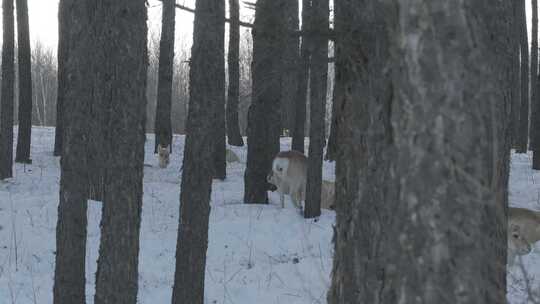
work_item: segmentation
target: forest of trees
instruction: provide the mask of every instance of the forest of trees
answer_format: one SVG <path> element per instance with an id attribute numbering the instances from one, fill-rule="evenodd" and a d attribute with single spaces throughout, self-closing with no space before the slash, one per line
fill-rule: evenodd
<path id="1" fill-rule="evenodd" d="M 145 0 L 59 1 L 59 41 L 56 53 L 37 42 L 30 46 L 27 0 L 2 0 L 3 30 L 0 117 L 0 180 L 13 177 L 13 162 L 31 164 L 31 126 L 56 126 L 56 141 L 50 148 L 61 161 L 53 298 L 55 304 L 86 303 L 85 276 L 88 199 L 103 202 L 94 303 L 136 304 L 138 291 L 140 233 L 143 198 L 144 147 L 147 133 L 156 133 L 154 145 L 172 148 L 173 134 L 186 134 L 182 161 L 176 258 L 172 303 L 203 304 L 212 181 L 226 179 L 226 144 L 247 147 L 243 202 L 247 204 L 267 204 L 269 187 L 267 179 L 282 136 L 292 136 L 291 148 L 309 155 L 304 218 L 317 218 L 320 214 L 323 157 L 336 162 L 336 218 L 332 278 L 326 301 L 331 304 L 379 303 L 506 303 L 506 261 L 509 166 L 511 151 L 533 154 L 532 168 L 540 171 L 540 79 L 538 73 L 538 27 L 537 0 L 532 0 L 532 42 L 529 50 L 524 0 L 509 2 L 473 0 L 464 5 L 449 6 L 446 0 L 415 1 L 289 0 L 258 0 L 254 3 L 234 0 L 197 0 L 195 8 L 187 8 L 170 0 L 163 0 L 161 33 L 149 33 Z M 176 10 L 194 13 L 193 42 L 190 52 L 175 31 Z M 253 24 L 240 20 L 240 5 L 255 11 Z M 13 137 L 14 125 L 18 126 L 17 144 Z"/>

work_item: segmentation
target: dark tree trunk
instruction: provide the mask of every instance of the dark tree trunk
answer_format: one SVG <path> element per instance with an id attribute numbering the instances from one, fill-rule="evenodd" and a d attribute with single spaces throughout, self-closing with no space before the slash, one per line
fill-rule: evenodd
<path id="1" fill-rule="evenodd" d="M 284 48 L 284 39 L 286 32 L 285 11 L 285 0 L 258 0 L 253 31 L 253 53 L 252 72 L 253 86 L 252 103 L 249 108 L 248 115 L 248 144 L 247 165 L 244 178 L 245 184 L 244 203 L 268 203 L 266 176 L 270 171 L 273 158 L 279 151 L 280 128 L 279 124 L 280 118 L 280 96 L 283 52 Z"/>
<path id="2" fill-rule="evenodd" d="M 329 26 L 329 0 L 312 0 L 311 15 L 313 27 L 313 35 L 311 39 L 312 47 L 312 52 L 310 70 L 310 130 L 309 159 L 304 217 L 309 218 L 320 216 L 321 212 L 321 195 L 322 173 L 323 152 L 325 144 L 325 118 L 327 87 L 328 67 L 328 38 L 327 34 Z"/>
<path id="3" fill-rule="evenodd" d="M 339 127 L 339 152 L 336 167 L 336 213 L 335 250 L 332 286 L 328 295 L 328 303 L 505 303 L 506 226 L 505 219 L 507 179 L 510 142 L 508 85 L 511 66 L 508 53 L 511 11 L 510 2 L 473 1 L 464 6 L 448 8 L 445 0 L 433 0 L 428 3 L 393 0 L 383 7 L 383 2 L 365 2 L 362 6 L 351 0 L 336 1 L 336 79 L 342 92 L 337 94 L 343 122 Z"/>
<path id="4" fill-rule="evenodd" d="M 225 81 L 223 48 L 224 44 L 224 21 L 225 7 L 224 0 L 197 0 L 194 24 L 193 41 L 190 74 L 190 97 L 183 165 L 180 200 L 180 217 L 176 253 L 176 265 L 172 299 L 173 304 L 187 303 L 192 304 L 203 304 L 206 258 L 206 254 L 208 243 L 208 230 L 213 169 L 213 161 L 215 145 L 215 126 L 212 120 L 215 114 L 216 109 L 220 104 L 219 99 L 224 99 Z"/>
<path id="5" fill-rule="evenodd" d="M 302 0 L 302 31 L 304 34 L 301 40 L 301 46 L 299 64 L 297 71 L 298 75 L 296 95 L 295 103 L 294 120 L 292 144 L 292 149 L 304 153 L 305 129 L 307 96 L 307 94 L 310 60 L 310 46 L 309 35 L 305 34 L 310 30 L 310 0 Z"/>
<path id="6" fill-rule="evenodd" d="M 87 157 L 86 152 L 90 113 L 90 105 L 92 101 L 92 88 L 87 84 L 92 64 L 91 57 L 92 41 L 88 32 L 93 21 L 89 15 L 89 7 L 84 2 L 73 0 L 61 0 L 59 4 L 59 17 L 65 25 L 66 32 L 60 32 L 63 48 L 62 53 L 71 55 L 60 73 L 68 73 L 69 77 L 60 77 L 64 83 L 58 84 L 63 90 L 65 113 L 64 121 L 65 123 L 62 158 L 56 241 L 56 254 L 54 288 L 54 304 L 85 303 L 85 265 L 87 226 Z"/>
<path id="7" fill-rule="evenodd" d="M 238 117 L 239 93 L 239 84 L 240 80 L 239 63 L 240 30 L 239 21 L 239 0 L 229 0 L 230 23 L 229 30 L 228 66 L 228 87 L 226 115 L 227 136 L 229 145 L 238 146 L 243 146 L 244 142 L 240 132 Z"/>
<path id="8" fill-rule="evenodd" d="M 3 27 L 2 60 L 2 75 L 0 113 L 0 179 L 4 179 L 12 177 L 13 156 L 13 124 L 14 92 L 14 13 L 13 0 L 2 0 Z"/>
<path id="9" fill-rule="evenodd" d="M 96 277 L 96 291 L 94 304 L 133 304 L 137 303 L 138 278 L 139 234 L 140 230 L 143 186 L 143 172 L 146 110 L 146 83 L 148 59 L 147 54 L 147 10 L 144 0 L 102 0 L 96 8 L 96 16 L 94 21 L 95 33 L 97 39 L 94 60 L 103 66 L 100 70 L 103 74 L 96 78 L 95 98 L 103 100 L 102 104 L 107 115 L 104 120 L 109 131 L 103 141 L 105 154 L 105 186 L 101 227 L 101 237 Z"/>
<path id="10" fill-rule="evenodd" d="M 213 168 L 213 177 L 217 179 L 224 180 L 226 177 L 226 140 L 225 87 L 224 54 L 224 34 L 225 36 L 224 25 L 215 29 L 216 33 L 214 33 L 216 38 L 221 37 L 216 43 L 214 52 L 219 53 L 222 59 L 221 61 L 212 61 L 213 64 L 216 64 L 216 77 L 220 77 L 223 79 L 216 79 L 220 86 L 224 85 L 220 95 L 216 95 L 213 118 L 214 134 Z M 222 21 L 225 17 L 225 13 L 224 0 L 219 0 L 220 3 L 223 2 L 222 12 L 220 12 L 219 16 Z"/>
<path id="11" fill-rule="evenodd" d="M 512 51 L 509 55 L 511 56 L 512 62 L 510 73 L 511 74 L 510 81 L 508 85 L 510 88 L 509 92 L 512 103 L 511 104 L 510 116 L 511 118 L 510 125 L 512 136 L 511 149 L 518 149 L 520 134 L 519 135 L 520 127 L 520 112 L 521 110 L 520 105 L 521 101 L 520 72 L 520 25 L 518 21 L 519 19 L 519 1 L 511 1 L 511 23 L 510 27 L 512 33 L 510 42 Z"/>
<path id="12" fill-rule="evenodd" d="M 61 156 L 62 151 L 63 129 L 63 109 L 65 89 L 64 86 L 66 82 L 64 67 L 66 64 L 67 52 L 64 39 L 65 37 L 65 33 L 68 29 L 65 25 L 66 14 L 64 14 L 62 10 L 66 8 L 62 5 L 59 5 L 58 20 L 58 26 L 59 34 L 58 38 L 57 59 L 58 63 L 57 72 L 57 87 L 56 110 L 55 137 L 54 149 L 53 156 Z"/>
<path id="13" fill-rule="evenodd" d="M 294 115 L 296 103 L 295 102 L 297 91 L 298 79 L 299 45 L 299 36 L 290 34 L 299 30 L 299 0 L 290 0 L 285 3 L 286 7 L 285 11 L 286 17 L 287 34 L 285 42 L 285 47 L 283 55 L 283 68 L 281 98 L 281 129 L 286 130 L 285 134 L 290 133 L 294 125 Z"/>
<path id="14" fill-rule="evenodd" d="M 156 112 L 154 132 L 155 134 L 155 142 L 154 153 L 157 153 L 158 144 L 164 147 L 168 146 L 172 153 L 172 131 L 171 116 L 172 94 L 173 71 L 174 57 L 175 19 L 175 0 L 164 0 L 162 10 L 162 26 L 160 42 L 159 57 L 158 86 Z"/>
<path id="15" fill-rule="evenodd" d="M 525 1 L 521 0 L 520 1 L 516 1 L 518 5 L 518 17 L 516 21 L 518 24 L 519 30 L 521 62 L 520 68 L 521 72 L 521 97 L 519 121 L 519 126 L 517 142 L 517 153 L 527 153 L 527 148 L 529 136 L 529 86 L 530 80 L 529 73 L 530 69 L 529 64 L 529 56 L 526 17 Z"/>
<path id="16" fill-rule="evenodd" d="M 31 163 L 30 154 L 32 118 L 32 89 L 31 66 L 31 52 L 29 32 L 28 11 L 27 0 L 16 0 L 18 45 L 18 75 L 19 79 L 18 86 L 18 98 L 19 102 L 18 119 L 18 134 L 15 161 L 19 163 Z"/>
<path id="17" fill-rule="evenodd" d="M 530 129 L 530 148 L 533 152 L 533 161 L 532 168 L 536 170 L 540 170 L 540 99 L 538 95 L 538 88 L 540 84 L 538 77 L 538 23 L 537 0 L 532 0 L 532 17 L 531 52 L 530 79 L 531 77 L 531 107 L 532 111 Z"/>

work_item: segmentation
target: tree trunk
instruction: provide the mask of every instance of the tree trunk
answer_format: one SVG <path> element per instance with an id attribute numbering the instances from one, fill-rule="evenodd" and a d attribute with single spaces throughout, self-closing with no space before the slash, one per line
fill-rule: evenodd
<path id="1" fill-rule="evenodd" d="M 217 82 L 224 87 L 220 95 L 216 95 L 215 100 L 213 121 L 214 131 L 213 171 L 213 177 L 217 179 L 224 180 L 226 177 L 226 130 L 225 87 L 224 52 L 224 41 L 225 29 L 224 24 L 216 29 L 216 38 L 220 37 L 217 43 L 214 51 L 220 54 L 222 61 L 213 61 L 213 63 L 217 65 L 215 69 L 217 72 L 216 76 L 223 79 L 217 79 Z M 219 0 L 220 3 L 223 2 L 222 12 L 219 13 L 220 18 L 225 19 L 225 9 L 224 4 L 225 0 Z"/>
<path id="2" fill-rule="evenodd" d="M 226 114 L 227 137 L 229 145 L 238 146 L 243 146 L 244 144 L 240 131 L 238 119 L 239 89 L 240 76 L 239 67 L 240 27 L 239 22 L 239 4 L 238 0 L 229 0 L 229 12 L 230 16 L 229 37 L 228 60 L 228 88 Z"/>
<path id="3" fill-rule="evenodd" d="M 172 92 L 174 53 L 175 23 L 175 0 L 164 0 L 162 10 L 162 26 L 159 53 L 159 61 L 158 84 L 157 101 L 155 123 L 154 131 L 155 135 L 155 142 L 154 153 L 157 153 L 159 144 L 163 147 L 168 147 L 172 153 L 172 131 L 171 116 Z"/>
<path id="4" fill-rule="evenodd" d="M 14 80 L 14 11 L 13 0 L 2 0 L 3 22 L 2 65 L 2 75 L 0 113 L 0 179 L 4 179 L 12 177 L 13 156 L 13 136 Z"/>
<path id="5" fill-rule="evenodd" d="M 57 87 L 56 110 L 55 135 L 54 149 L 53 156 L 61 156 L 62 151 L 63 127 L 63 116 L 64 90 L 65 90 L 64 86 L 66 82 L 65 73 L 63 70 L 66 63 L 67 51 L 65 45 L 63 33 L 67 30 L 65 24 L 65 14 L 62 12 L 63 6 L 59 4 L 58 22 L 59 32 L 57 54 L 58 67 L 57 68 Z"/>
<path id="6" fill-rule="evenodd" d="M 147 52 L 147 10 L 144 0 L 102 0 L 96 8 L 96 16 L 94 20 L 95 34 L 97 39 L 94 60 L 103 66 L 100 70 L 103 74 L 96 78 L 95 98 L 103 100 L 104 111 L 107 115 L 104 120 L 109 131 L 103 141 L 105 154 L 105 182 L 103 208 L 101 225 L 101 237 L 96 277 L 96 291 L 94 304 L 133 304 L 137 303 L 138 278 L 139 234 L 140 230 L 143 186 L 143 172 L 146 110 L 146 88 L 148 57 Z"/>
<path id="7" fill-rule="evenodd" d="M 244 178 L 245 184 L 244 203 L 268 203 L 266 176 L 270 171 L 273 158 L 279 151 L 280 128 L 279 124 L 280 118 L 280 107 L 281 77 L 283 69 L 282 63 L 284 46 L 284 38 L 286 34 L 284 0 L 258 0 L 253 31 L 253 53 L 252 72 L 253 86 L 252 103 L 249 108 L 248 117 L 248 144 L 247 165 Z"/>
<path id="8" fill-rule="evenodd" d="M 284 67 L 283 69 L 281 99 L 281 128 L 286 136 L 291 132 L 294 126 L 295 100 L 297 92 L 298 80 L 299 56 L 299 48 L 300 44 L 299 40 L 299 36 L 290 34 L 299 30 L 299 0 L 290 0 L 285 3 L 286 7 L 285 11 L 286 17 L 287 34 L 285 42 L 284 56 L 283 63 Z"/>
<path id="9" fill-rule="evenodd" d="M 198 0 L 196 6 L 190 74 L 190 98 L 186 140 L 184 154 L 180 200 L 180 218 L 176 251 L 176 266 L 172 300 L 173 304 L 187 303 L 194 304 L 203 304 L 206 258 L 206 254 L 208 243 L 208 230 L 210 207 L 210 199 L 214 166 L 213 161 L 215 145 L 215 123 L 211 120 L 215 116 L 216 108 L 224 104 L 217 100 L 224 98 L 225 85 L 224 56 L 223 52 L 224 40 L 224 23 L 225 5 L 224 0 Z"/>
<path id="10" fill-rule="evenodd" d="M 18 47 L 18 71 L 19 83 L 18 87 L 19 91 L 18 132 L 15 162 L 21 163 L 31 163 L 30 154 L 31 136 L 32 120 L 31 122 L 32 112 L 32 89 L 31 66 L 31 52 L 29 32 L 28 11 L 27 0 L 16 0 Z"/>
<path id="11" fill-rule="evenodd" d="M 527 153 L 527 148 L 529 136 L 529 89 L 530 75 L 528 43 L 526 17 L 525 1 L 521 0 L 520 1 L 516 1 L 518 5 L 518 17 L 516 21 L 519 27 L 520 48 L 521 58 L 521 64 L 520 68 L 521 74 L 521 97 L 519 121 L 519 126 L 517 146 L 517 153 Z"/>
<path id="12" fill-rule="evenodd" d="M 304 33 L 303 37 L 302 35 L 299 65 L 297 70 L 298 75 L 296 95 L 294 117 L 294 122 L 292 144 L 292 149 L 304 153 L 305 129 L 307 96 L 307 94 L 310 60 L 310 46 L 309 35 L 304 34 L 310 30 L 310 12 L 311 0 L 302 0 L 302 31 Z"/>
<path id="13" fill-rule="evenodd" d="M 63 47 L 70 50 L 61 50 L 63 54 L 70 54 L 69 61 L 67 57 L 65 63 L 59 73 L 63 82 L 58 86 L 64 89 L 65 125 L 63 147 L 61 162 L 61 172 L 56 241 L 55 273 L 53 293 L 54 297 L 53 304 L 85 303 L 85 266 L 87 227 L 87 157 L 86 152 L 90 113 L 90 105 L 92 101 L 92 88 L 87 84 L 92 64 L 91 57 L 93 44 L 91 38 L 87 33 L 93 22 L 89 15 L 89 9 L 85 2 L 73 0 L 61 0 L 59 4 L 59 17 L 65 25 L 60 32 Z M 71 77 L 64 77 L 60 73 L 68 73 Z"/>
<path id="14" fill-rule="evenodd" d="M 328 38 L 327 34 L 329 25 L 329 0 L 312 0 L 311 17 L 313 21 L 313 36 L 311 37 L 312 51 L 310 70 L 310 130 L 309 159 L 304 217 L 309 218 L 320 216 L 321 212 L 321 196 L 322 174 L 323 151 L 325 144 L 325 118 L 327 87 L 328 67 Z"/>
<path id="15" fill-rule="evenodd" d="M 469 1 L 467 6 L 447 7 L 447 1 L 414 2 L 398 0 L 386 2 L 365 2 L 362 6 L 351 0 L 336 1 L 336 79 L 342 92 L 337 94 L 343 122 L 339 127 L 340 150 L 336 166 L 336 213 L 335 252 L 332 285 L 328 297 L 328 304 L 363 303 L 506 303 L 506 228 L 505 219 L 509 152 L 510 145 L 508 85 L 511 66 L 508 56 L 511 12 L 510 2 L 493 3 L 486 0 Z"/>
<path id="16" fill-rule="evenodd" d="M 538 87 L 540 84 L 538 77 L 538 15 L 537 8 L 538 10 L 537 0 L 532 0 L 532 26 L 531 49 L 531 63 L 530 67 L 531 87 L 531 107 L 532 111 L 530 129 L 530 148 L 533 152 L 533 162 L 532 167 L 536 170 L 540 170 L 540 99 L 538 96 Z"/>
<path id="17" fill-rule="evenodd" d="M 335 161 L 338 157 L 338 136 L 339 132 L 338 129 L 341 122 L 341 107 L 339 107 L 339 103 L 337 101 L 342 99 L 338 94 L 343 93 L 343 89 L 337 86 L 342 82 L 334 81 L 334 87 L 332 101 L 332 109 L 330 127 L 330 132 L 328 140 L 327 149 L 325 159 L 329 161 Z M 335 79 L 337 79 L 337 74 L 335 71 Z"/>

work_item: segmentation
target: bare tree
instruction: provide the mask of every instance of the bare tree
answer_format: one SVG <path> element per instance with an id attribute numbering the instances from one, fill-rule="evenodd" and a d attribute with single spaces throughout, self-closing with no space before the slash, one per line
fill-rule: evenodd
<path id="1" fill-rule="evenodd" d="M 309 159 L 304 217 L 309 218 L 318 217 L 321 213 L 321 198 L 322 172 L 323 151 L 325 144 L 325 118 L 327 87 L 328 65 L 328 36 L 327 36 L 329 25 L 329 0 L 312 0 L 311 14 L 312 22 L 312 34 L 311 38 L 312 50 L 310 65 L 310 130 Z"/>
<path id="2" fill-rule="evenodd" d="M 206 254 L 208 243 L 208 230 L 212 177 L 214 172 L 215 128 L 213 118 L 220 99 L 224 99 L 225 85 L 224 56 L 223 50 L 224 44 L 224 21 L 225 7 L 224 0 L 197 0 L 194 24 L 193 41 L 190 74 L 190 98 L 182 176 L 180 200 L 180 214 L 176 254 L 176 264 L 172 300 L 173 304 L 187 303 L 194 304 L 203 304 L 204 298 L 204 284 L 206 260 Z"/>
<path id="3" fill-rule="evenodd" d="M 93 63 L 91 59 L 93 43 L 91 36 L 87 34 L 92 25 L 93 20 L 90 15 L 91 9 L 86 2 L 73 0 L 60 0 L 59 5 L 59 17 L 64 25 L 60 33 L 63 47 L 68 49 L 62 50 L 62 54 L 69 54 L 60 73 L 68 73 L 69 77 L 58 75 L 65 83 L 58 84 L 63 90 L 63 106 L 65 110 L 61 166 L 60 188 L 56 237 L 55 273 L 54 280 L 53 299 L 54 304 L 85 303 L 85 265 L 87 229 L 87 174 L 88 168 L 86 147 L 90 122 L 90 105 L 92 101 L 92 87 L 88 85 L 88 80 L 91 75 L 91 67 Z"/>
<path id="4" fill-rule="evenodd" d="M 175 27 L 175 0 L 164 0 L 162 8 L 162 27 L 160 39 L 159 60 L 158 88 L 157 99 L 157 104 L 155 114 L 155 125 L 154 129 L 155 137 L 155 142 L 154 153 L 157 153 L 158 145 L 165 147 L 169 146 L 170 151 L 172 152 L 172 136 L 171 113 L 173 75 L 174 53 Z"/>
<path id="5" fill-rule="evenodd" d="M 508 112 L 512 101 L 508 99 L 511 61 L 508 55 L 510 38 L 511 2 L 468 1 L 466 6 L 449 6 L 445 0 L 418 1 L 358 2 L 350 0 L 336 1 L 336 80 L 340 89 L 338 106 L 342 107 L 336 175 L 337 212 L 335 236 L 335 250 L 332 286 L 328 295 L 328 303 L 506 303 L 506 220 L 508 164 L 511 135 Z"/>
<path id="6" fill-rule="evenodd" d="M 228 66 L 228 89 L 226 113 L 227 113 L 226 120 L 228 142 L 230 145 L 237 146 L 243 146 L 244 144 L 240 131 L 238 117 L 239 105 L 240 69 L 239 59 L 240 37 L 239 12 L 239 5 L 238 0 L 229 0 L 230 23 L 229 30 Z"/>
<path id="7" fill-rule="evenodd" d="M 311 29 L 311 23 L 310 19 L 311 9 L 311 0 L 302 0 L 302 31 L 305 35 L 302 35 L 300 56 L 298 71 L 298 77 L 294 116 L 294 125 L 292 137 L 292 149 L 303 153 L 304 151 L 305 132 L 307 96 L 311 46 L 310 47 L 309 35 L 307 35 Z"/>
<path id="8" fill-rule="evenodd" d="M 4 179 L 12 177 L 13 156 L 13 114 L 14 92 L 14 11 L 13 0 L 3 0 L 2 3 L 3 16 L 2 14 L 3 26 L 2 61 L 2 79 L 1 92 L 0 115 L 0 179 Z"/>
<path id="9" fill-rule="evenodd" d="M 31 163 L 30 154 L 32 118 L 32 94 L 31 51 L 29 34 L 28 11 L 27 0 L 16 0 L 17 17 L 18 51 L 18 73 L 19 81 L 18 85 L 19 93 L 18 130 L 17 144 L 15 161 L 21 163 Z"/>
<path id="10" fill-rule="evenodd" d="M 143 166 L 144 158 L 147 61 L 147 9 L 144 0 L 102 0 L 95 6 L 94 33 L 96 39 L 93 58 L 93 63 L 99 62 L 101 66 L 95 78 L 94 98 L 103 100 L 101 104 L 106 115 L 104 121 L 108 131 L 103 141 L 105 175 L 99 256 L 96 277 L 96 289 L 94 304 L 133 304 L 137 303 L 138 278 L 139 234 L 140 230 L 143 187 Z"/>
<path id="11" fill-rule="evenodd" d="M 515 21 L 516 21 L 519 33 L 520 45 L 520 57 L 521 66 L 520 64 L 521 76 L 520 80 L 521 88 L 521 98 L 519 120 L 519 128 L 517 137 L 517 153 L 526 153 L 528 144 L 529 134 L 529 84 L 531 79 L 536 79 L 529 77 L 530 73 L 528 43 L 525 7 L 525 0 L 516 1 L 518 13 Z"/>
<path id="12" fill-rule="evenodd" d="M 531 63 L 530 67 L 531 87 L 531 105 L 532 111 L 530 129 L 531 142 L 530 143 L 530 148 L 533 152 L 533 161 L 532 168 L 536 170 L 540 170 L 540 99 L 538 95 L 538 88 L 540 84 L 538 72 L 538 5 L 537 0 L 532 0 L 532 23 L 531 46 Z"/>
<path id="13" fill-rule="evenodd" d="M 244 203 L 268 203 L 266 175 L 271 169 L 272 159 L 279 151 L 280 125 L 280 96 L 281 76 L 283 69 L 282 63 L 284 44 L 284 38 L 286 34 L 285 17 L 285 0 L 258 0 L 257 5 L 253 33 L 253 61 L 252 74 L 253 84 L 252 103 L 249 108 L 248 117 L 248 142 L 247 165 L 244 177 L 245 186 L 244 191 Z"/>

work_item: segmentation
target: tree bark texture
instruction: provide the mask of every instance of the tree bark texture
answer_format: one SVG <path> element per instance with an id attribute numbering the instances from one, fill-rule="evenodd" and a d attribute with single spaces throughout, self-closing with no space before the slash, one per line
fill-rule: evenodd
<path id="1" fill-rule="evenodd" d="M 15 161 L 21 163 L 31 163 L 30 155 L 32 118 L 32 90 L 31 57 L 31 52 L 29 32 L 28 9 L 27 0 L 16 0 L 18 45 L 18 75 L 19 79 L 18 86 L 18 93 L 19 106 L 18 115 L 18 134 Z"/>
<path id="2" fill-rule="evenodd" d="M 442 0 L 413 2 L 401 0 L 381 2 L 336 0 L 336 79 L 342 92 L 337 95 L 343 121 L 339 128 L 340 149 L 336 170 L 337 213 L 335 236 L 335 251 L 332 286 L 328 295 L 328 303 L 506 303 L 506 219 L 508 166 L 511 135 L 509 127 L 511 101 L 508 83 L 511 76 L 510 40 L 511 3 L 480 0 L 454 5 Z"/>
<path id="3" fill-rule="evenodd" d="M 108 131 L 103 139 L 105 171 L 105 181 L 100 245 L 96 279 L 96 292 L 94 300 L 95 304 L 133 304 L 137 303 L 138 277 L 139 236 L 140 229 L 143 186 L 143 173 L 146 108 L 146 88 L 148 57 L 147 52 L 147 10 L 144 0 L 100 0 L 96 6 L 95 29 L 96 46 L 94 60 L 102 65 L 96 78 L 95 98 L 103 100 L 105 127 Z"/>
<path id="4" fill-rule="evenodd" d="M 228 66 L 228 91 L 227 95 L 226 120 L 228 143 L 229 145 L 238 146 L 243 146 L 244 142 L 240 132 L 238 117 L 239 93 L 240 78 L 239 65 L 240 30 L 239 19 L 239 0 L 229 0 L 230 23 L 229 30 Z"/>
<path id="5" fill-rule="evenodd" d="M 4 179 L 12 177 L 13 156 L 13 119 L 14 97 L 14 9 L 13 0 L 2 0 L 3 27 L 2 60 L 2 75 L 0 113 L 0 179 Z"/>
<path id="6" fill-rule="evenodd" d="M 174 54 L 175 22 L 175 0 L 164 0 L 162 8 L 162 24 L 159 53 L 158 87 L 156 112 L 154 132 L 155 134 L 155 142 L 154 153 L 157 153 L 157 149 L 160 144 L 164 147 L 168 146 L 172 153 L 172 131 L 171 116 L 172 94 Z"/>
<path id="7" fill-rule="evenodd" d="M 295 100 L 298 83 L 298 77 L 299 47 L 300 45 L 299 36 L 290 34 L 299 30 L 299 0 L 295 0 L 291 1 L 286 1 L 286 11 L 285 9 L 287 32 L 283 57 L 283 71 L 281 97 L 281 129 L 291 131 L 294 125 Z"/>
<path id="8" fill-rule="evenodd" d="M 226 120 L 225 97 L 225 82 L 224 57 L 224 43 L 225 27 L 223 22 L 222 26 L 212 29 L 217 32 L 214 33 L 216 41 L 215 42 L 215 53 L 219 53 L 222 59 L 221 61 L 212 61 L 215 65 L 216 75 L 215 75 L 217 83 L 222 87 L 221 94 L 215 96 L 214 115 L 212 120 L 214 128 L 214 142 L 213 161 L 214 165 L 213 172 L 213 177 L 217 179 L 224 180 L 226 177 Z M 225 19 L 225 13 L 224 0 L 219 0 L 220 4 L 222 2 L 223 7 L 219 13 L 219 20 Z"/>
<path id="9" fill-rule="evenodd" d="M 172 304 L 203 304 L 204 298 L 204 285 L 210 206 L 210 201 L 213 171 L 214 167 L 213 161 L 215 145 L 215 124 L 212 119 L 219 104 L 218 99 L 224 98 L 225 85 L 224 80 L 224 59 L 222 50 L 223 44 L 224 23 L 223 23 L 225 7 L 224 0 L 198 0 L 196 6 L 190 74 L 190 98 L 185 149 L 184 153 L 180 200 L 180 217 L 176 253 L 176 266 L 172 300 Z"/>
<path id="10" fill-rule="evenodd" d="M 272 160 L 279 151 L 280 125 L 280 106 L 281 78 L 283 67 L 283 54 L 286 30 L 285 11 L 285 0 L 258 0 L 253 31 L 252 93 L 252 103 L 249 108 L 248 115 L 248 144 L 247 165 L 244 177 L 245 184 L 244 203 L 268 203 L 266 175 L 270 172 Z"/>
<path id="11" fill-rule="evenodd" d="M 68 77 L 60 77 L 65 82 L 58 85 L 65 90 L 63 107 L 65 108 L 63 140 L 61 166 L 60 188 L 56 240 L 56 250 L 55 273 L 53 293 L 53 304 L 85 303 L 85 266 L 87 227 L 87 190 L 88 178 L 87 173 L 88 167 L 86 150 L 90 117 L 90 105 L 92 101 L 92 87 L 88 85 L 88 81 L 93 63 L 91 60 L 93 43 L 88 33 L 93 21 L 89 13 L 90 9 L 85 2 L 70 0 L 61 0 L 59 4 L 59 16 L 64 22 L 66 31 L 61 33 L 63 54 L 70 54 L 59 73 L 67 73 Z"/>
<path id="12" fill-rule="evenodd" d="M 519 27 L 520 49 L 520 53 L 521 63 L 520 67 L 521 75 L 520 81 L 521 87 L 521 98 L 519 120 L 519 126 L 517 142 L 517 153 L 526 153 L 527 151 L 529 136 L 529 84 L 531 80 L 530 76 L 529 56 L 526 17 L 525 1 L 517 1 L 519 12 L 517 22 Z"/>
<path id="13" fill-rule="evenodd" d="M 341 122 L 341 107 L 339 107 L 339 103 L 337 101 L 341 99 L 339 94 L 343 93 L 343 89 L 338 87 L 339 83 L 334 81 L 334 87 L 332 101 L 332 109 L 330 127 L 330 132 L 328 140 L 326 154 L 325 159 L 329 161 L 335 161 L 338 157 L 339 150 L 338 139 L 339 141 L 338 134 L 339 133 L 338 129 Z M 337 78 L 337 73 L 335 70 L 335 78 Z"/>
<path id="14" fill-rule="evenodd" d="M 55 139 L 53 156 L 61 156 L 62 151 L 63 129 L 63 115 L 64 109 L 63 109 L 66 79 L 65 80 L 66 74 L 63 67 L 66 65 L 67 51 L 64 40 L 67 30 L 65 23 L 66 16 L 63 11 L 65 6 L 59 4 L 58 15 L 58 29 L 59 33 L 58 37 L 57 60 L 58 64 L 57 69 L 57 87 L 56 110 Z"/>
<path id="15" fill-rule="evenodd" d="M 325 144 L 325 116 L 327 89 L 328 67 L 328 39 L 327 35 L 329 24 L 329 0 L 313 0 L 311 9 L 313 21 L 313 34 L 311 38 L 312 46 L 312 50 L 310 70 L 310 137 L 306 194 L 304 217 L 309 218 L 320 216 L 321 212 L 321 197 L 322 173 L 323 151 Z"/>
<path id="16" fill-rule="evenodd" d="M 310 46 L 309 35 L 303 35 L 301 41 L 300 59 L 299 60 L 297 87 L 295 105 L 295 111 L 292 144 L 292 149 L 304 153 L 305 129 L 306 116 L 307 94 L 310 61 Z M 311 0 L 302 0 L 302 32 L 307 33 L 310 29 L 310 20 Z"/>

